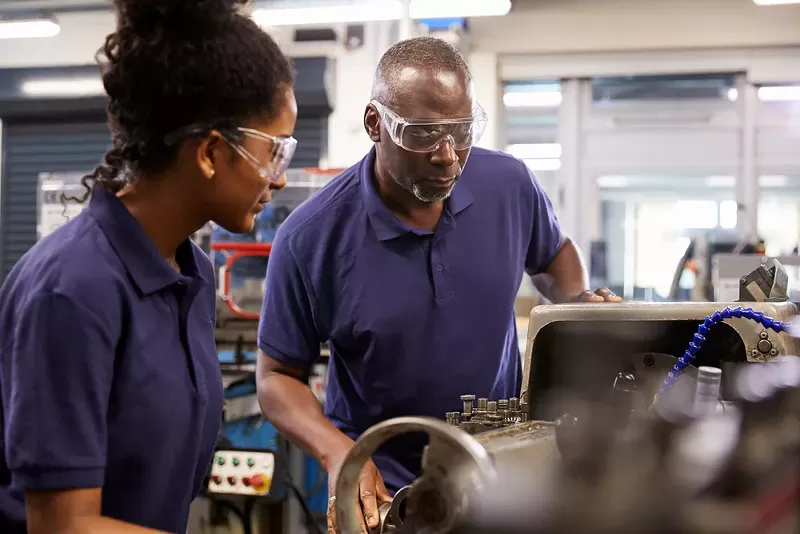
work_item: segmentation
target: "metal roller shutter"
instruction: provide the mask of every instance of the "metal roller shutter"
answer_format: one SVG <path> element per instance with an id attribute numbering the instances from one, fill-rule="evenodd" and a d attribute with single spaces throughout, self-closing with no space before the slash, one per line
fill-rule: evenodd
<path id="1" fill-rule="evenodd" d="M 327 115 L 307 116 L 300 116 L 297 121 L 294 136 L 298 142 L 296 152 L 291 164 L 291 168 L 297 168 L 318 167 L 322 156 L 326 152 L 328 129 L 328 119 Z"/>
<path id="2" fill-rule="evenodd" d="M 12 122 L 4 124 L 3 165 L 0 187 L 0 280 L 4 279 L 13 266 L 36 241 L 38 188 L 39 172 L 90 172 L 102 159 L 110 144 L 110 137 L 106 124 L 96 122 L 51 124 L 43 123 L 29 124 Z"/>
<path id="3" fill-rule="evenodd" d="M 105 122 L 93 122 L 31 123 L 10 121 L 4 124 L 0 178 L 0 283 L 20 258 L 36 241 L 38 186 L 39 174 L 43 172 L 77 172 L 88 173 L 99 163 L 110 146 L 110 136 Z M 296 125 L 295 136 L 298 141 L 298 148 L 292 163 L 292 168 L 317 167 L 327 148 L 328 122 L 328 110 L 310 107 L 302 111 Z"/>

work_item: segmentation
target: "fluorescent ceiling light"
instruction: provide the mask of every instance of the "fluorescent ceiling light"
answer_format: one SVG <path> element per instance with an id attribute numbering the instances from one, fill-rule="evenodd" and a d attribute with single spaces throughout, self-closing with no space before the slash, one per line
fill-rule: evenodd
<path id="1" fill-rule="evenodd" d="M 736 182 L 735 177 L 731 176 L 709 176 L 705 178 L 705 185 L 714 188 L 725 188 L 734 187 Z"/>
<path id="2" fill-rule="evenodd" d="M 55 21 L 42 19 L 40 20 L 16 20 L 0 21 L 0 39 L 31 38 L 39 38 L 52 37 L 56 35 L 60 32 L 60 27 Z"/>
<path id="3" fill-rule="evenodd" d="M 76 97 L 97 96 L 105 94 L 105 90 L 102 81 L 98 76 L 94 78 L 52 79 L 34 80 L 24 81 L 21 87 L 21 91 L 27 95 L 37 97 Z"/>
<path id="4" fill-rule="evenodd" d="M 264 8 L 254 10 L 252 16 L 258 25 L 267 27 L 282 26 L 292 26 L 396 20 L 403 18 L 403 4 L 397 0 L 381 0 L 377 2 L 362 2 L 321 5 L 314 7 L 286 7 Z M 459 18 L 501 16 L 507 14 L 511 6 L 510 0 L 440 0 L 436 2 L 429 0 L 410 0 L 409 12 L 412 19 Z"/>
<path id="5" fill-rule="evenodd" d="M 727 96 L 728 100 L 732 101 L 737 101 L 738 97 L 738 89 L 734 88 L 730 88 L 727 92 Z"/>
<path id="6" fill-rule="evenodd" d="M 496 16 L 503 16 L 509 13 L 511 6 L 511 0 L 440 0 L 436 1 L 428 0 L 411 0 L 409 9 L 411 18 L 416 19 L 461 18 Z"/>
<path id="7" fill-rule="evenodd" d="M 761 6 L 781 5 L 800 4 L 800 0 L 754 0 L 754 3 Z"/>
<path id="8" fill-rule="evenodd" d="M 562 154 L 562 149 L 560 144 L 556 143 L 538 143 L 534 144 L 513 144 L 508 146 L 506 152 L 517 158 L 525 160 L 528 159 L 559 159 Z"/>
<path id="9" fill-rule="evenodd" d="M 790 178 L 785 175 L 763 175 L 759 177 L 759 186 L 767 188 L 785 188 L 790 186 Z"/>
<path id="10" fill-rule="evenodd" d="M 516 108 L 521 107 L 559 107 L 562 101 L 562 94 L 559 92 L 506 92 L 502 98 L 506 107 Z"/>
<path id="11" fill-rule="evenodd" d="M 758 89 L 758 95 L 760 100 L 768 102 L 789 101 L 800 101 L 800 86 L 765 86 Z"/>
<path id="12" fill-rule="evenodd" d="M 523 161 L 530 170 L 535 171 L 558 171 L 561 167 L 561 163 L 559 159 L 525 159 Z"/>
<path id="13" fill-rule="evenodd" d="M 604 189 L 611 189 L 626 188 L 629 184 L 629 179 L 625 176 L 609 175 L 607 176 L 602 176 L 597 179 L 597 183 L 599 188 Z"/>
<path id="14" fill-rule="evenodd" d="M 257 9 L 253 11 L 252 18 L 260 26 L 294 26 L 320 24 L 351 23 L 375 21 L 396 20 L 401 18 L 402 10 L 400 4 L 393 3 L 388 5 L 364 4 L 348 4 L 337 6 L 328 6 L 293 8 Z"/>

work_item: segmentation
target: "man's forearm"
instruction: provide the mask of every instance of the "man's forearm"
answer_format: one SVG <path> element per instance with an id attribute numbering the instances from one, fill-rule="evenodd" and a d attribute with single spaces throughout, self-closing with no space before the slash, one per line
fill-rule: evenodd
<path id="1" fill-rule="evenodd" d="M 258 391 L 258 399 L 262 412 L 268 421 L 274 425 L 278 431 L 299 447 L 319 461 L 326 470 L 331 467 L 331 463 L 337 461 L 352 448 L 353 441 L 333 425 L 324 415 L 317 399 L 309 388 L 298 379 L 278 372 L 273 372 L 259 378 Z"/>
<path id="2" fill-rule="evenodd" d="M 538 276 L 534 278 L 537 288 L 550 300 L 557 303 L 569 301 L 574 299 L 583 292 L 590 289 L 587 270 L 579 250 L 569 238 L 565 238 L 560 251 L 545 271 L 544 276 Z"/>

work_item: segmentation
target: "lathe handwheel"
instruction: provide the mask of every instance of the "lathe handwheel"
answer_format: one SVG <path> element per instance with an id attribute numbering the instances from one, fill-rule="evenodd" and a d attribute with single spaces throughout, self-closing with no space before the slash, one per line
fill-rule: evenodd
<path id="1" fill-rule="evenodd" d="M 423 462 L 423 474 L 408 488 L 407 516 L 415 524 L 421 522 L 428 526 L 435 526 L 434 532 L 446 532 L 457 521 L 459 512 L 464 509 L 464 501 L 476 485 L 494 481 L 495 472 L 490 456 L 477 440 L 465 432 L 440 420 L 426 417 L 400 417 L 383 422 L 370 428 L 358 439 L 342 465 L 336 487 L 337 504 L 336 509 L 337 524 L 341 534 L 356 534 L 360 532 L 363 516 L 358 495 L 358 484 L 361 472 L 365 464 L 375 451 L 386 441 L 397 436 L 410 433 L 426 433 L 430 441 Z"/>

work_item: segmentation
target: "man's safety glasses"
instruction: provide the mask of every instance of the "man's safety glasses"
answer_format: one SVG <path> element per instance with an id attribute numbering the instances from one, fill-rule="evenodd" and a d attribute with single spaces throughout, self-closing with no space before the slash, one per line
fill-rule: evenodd
<path id="1" fill-rule="evenodd" d="M 256 169 L 262 178 L 276 183 L 289 167 L 297 146 L 297 140 L 292 137 L 277 137 L 252 129 L 239 127 L 231 130 L 223 129 L 219 130 L 223 138 L 235 151 Z M 165 143 L 170 145 L 185 137 L 207 133 L 209 128 L 190 127 L 168 135 L 165 139 Z M 241 140 L 245 137 L 255 140 L 248 148 L 244 147 Z"/>
<path id="2" fill-rule="evenodd" d="M 476 103 L 474 107 L 472 117 L 453 119 L 409 119 L 403 118 L 376 100 L 370 102 L 376 109 L 386 130 L 395 144 L 408 151 L 423 153 L 432 152 L 438 149 L 445 141 L 450 140 L 456 150 L 464 150 L 470 148 L 479 141 L 485 131 L 487 120 L 487 116 L 484 110 Z"/>

